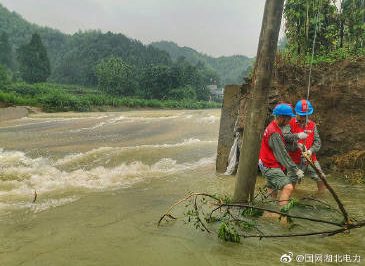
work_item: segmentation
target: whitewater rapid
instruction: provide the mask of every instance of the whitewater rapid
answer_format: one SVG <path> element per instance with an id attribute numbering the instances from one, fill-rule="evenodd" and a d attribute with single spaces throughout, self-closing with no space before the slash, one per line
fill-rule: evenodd
<path id="1" fill-rule="evenodd" d="M 216 111 L 204 111 L 199 113 L 186 111 L 167 111 L 155 112 L 143 111 L 141 112 L 78 114 L 74 113 L 54 114 L 41 114 L 4 123 L 0 127 L 1 146 L 0 151 L 0 211 L 27 208 L 35 212 L 71 203 L 90 193 L 116 190 L 130 187 L 137 183 L 146 182 L 151 179 L 172 177 L 193 171 L 196 169 L 214 164 L 217 141 L 214 135 L 207 136 L 205 127 L 217 128 L 219 115 Z M 32 203 L 35 193 L 37 193 L 37 204 Z"/>

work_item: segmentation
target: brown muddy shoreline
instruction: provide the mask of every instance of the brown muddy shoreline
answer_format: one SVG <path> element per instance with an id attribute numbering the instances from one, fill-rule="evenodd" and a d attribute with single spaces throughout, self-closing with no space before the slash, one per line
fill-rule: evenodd
<path id="1" fill-rule="evenodd" d="M 0 108 L 0 122 L 16 119 L 21 119 L 19 118 L 27 117 L 29 114 L 34 112 L 33 108 L 25 106 L 16 106 L 12 107 L 6 107 Z"/>

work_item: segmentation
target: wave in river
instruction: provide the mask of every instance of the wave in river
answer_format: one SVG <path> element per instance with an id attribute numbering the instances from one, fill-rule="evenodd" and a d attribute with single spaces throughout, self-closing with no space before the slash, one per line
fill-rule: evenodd
<path id="1" fill-rule="evenodd" d="M 140 161 L 134 161 L 130 163 L 122 163 L 115 167 L 109 168 L 102 166 L 98 166 L 87 170 L 80 168 L 76 170 L 68 171 L 59 169 L 60 162 L 64 162 L 76 159 L 69 156 L 57 161 L 53 161 L 47 158 L 42 157 L 36 158 L 30 158 L 25 153 L 17 151 L 8 151 L 0 150 L 0 163 L 1 167 L 0 180 L 0 201 L 6 204 L 14 204 L 14 202 L 22 202 L 26 199 L 30 199 L 36 189 L 39 196 L 46 195 L 47 198 L 58 197 L 67 194 L 77 195 L 85 191 L 102 191 L 127 187 L 139 182 L 149 179 L 163 177 L 191 170 L 214 163 L 214 157 L 208 158 L 203 158 L 195 162 L 189 163 L 179 163 L 175 160 L 170 158 L 163 158 L 152 164 L 147 164 Z M 198 142 L 198 140 L 188 140 L 187 143 L 191 143 Z M 98 148 L 97 152 L 105 152 L 102 148 Z M 187 145 L 183 143 L 177 145 Z"/>
<path id="2" fill-rule="evenodd" d="M 113 125 L 121 123 L 131 123 L 140 122 L 147 123 L 168 120 L 174 120 L 180 118 L 181 118 L 182 115 L 184 119 L 191 119 L 194 117 L 191 115 L 184 115 L 184 113 L 178 115 L 154 116 L 156 117 L 134 116 L 121 116 L 111 117 L 102 122 L 100 122 L 96 124 L 89 127 L 85 127 L 83 128 L 70 130 L 70 132 L 75 133 L 85 131 L 91 131 L 102 127 L 107 126 Z M 219 119 L 219 117 L 212 115 L 209 116 L 193 120 L 197 123 L 201 123 L 212 124 L 216 123 Z"/>
<path id="3" fill-rule="evenodd" d="M 71 154 L 64 157 L 56 161 L 54 165 L 60 166 L 67 165 L 65 164 L 75 163 L 82 160 L 94 160 L 100 157 L 105 155 L 109 157 L 114 154 L 118 154 L 122 153 L 126 151 L 136 151 L 158 149 L 162 149 L 175 148 L 193 145 L 202 144 L 202 145 L 215 143 L 218 141 L 205 140 L 203 141 L 199 139 L 194 138 L 190 138 L 182 141 L 183 142 L 175 143 L 155 144 L 120 147 L 100 147 L 96 148 L 84 153 Z"/>

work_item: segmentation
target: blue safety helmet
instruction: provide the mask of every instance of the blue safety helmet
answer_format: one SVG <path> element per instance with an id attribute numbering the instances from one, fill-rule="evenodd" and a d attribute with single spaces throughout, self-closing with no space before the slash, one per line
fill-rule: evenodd
<path id="1" fill-rule="evenodd" d="M 308 100 L 303 99 L 298 101 L 295 107 L 295 111 L 297 115 L 302 116 L 311 115 L 314 111 L 314 109 L 312 105 L 309 100 Z"/>
<path id="2" fill-rule="evenodd" d="M 286 103 L 283 103 L 276 105 L 274 109 L 273 110 L 273 115 L 278 116 L 284 116 L 295 117 L 295 114 L 293 112 L 292 106 Z"/>

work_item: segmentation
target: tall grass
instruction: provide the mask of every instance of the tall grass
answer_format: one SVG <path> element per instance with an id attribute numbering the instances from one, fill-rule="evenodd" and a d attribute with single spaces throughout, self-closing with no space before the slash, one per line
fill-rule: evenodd
<path id="1" fill-rule="evenodd" d="M 41 107 L 44 111 L 51 112 L 77 111 L 80 112 L 89 111 L 99 107 L 118 107 L 141 108 L 150 107 L 148 108 L 175 109 L 194 109 L 217 108 L 221 107 L 220 103 L 191 100 L 167 100 L 145 99 L 130 97 L 115 97 L 93 89 L 77 86 L 46 83 L 35 84 L 15 83 L 0 91 L 0 101 L 3 102 L 16 105 L 25 105 Z"/>
<path id="2" fill-rule="evenodd" d="M 314 65 L 327 64 L 331 64 L 340 61 L 344 60 L 355 61 L 359 58 L 365 56 L 365 49 L 361 49 L 355 52 L 349 50 L 345 48 L 340 48 L 325 54 L 319 55 L 315 55 L 312 62 L 312 58 L 310 54 L 304 55 L 299 55 L 292 53 L 287 50 L 280 51 L 280 56 L 286 63 L 290 64 L 303 66 L 307 66 L 311 63 Z"/>

